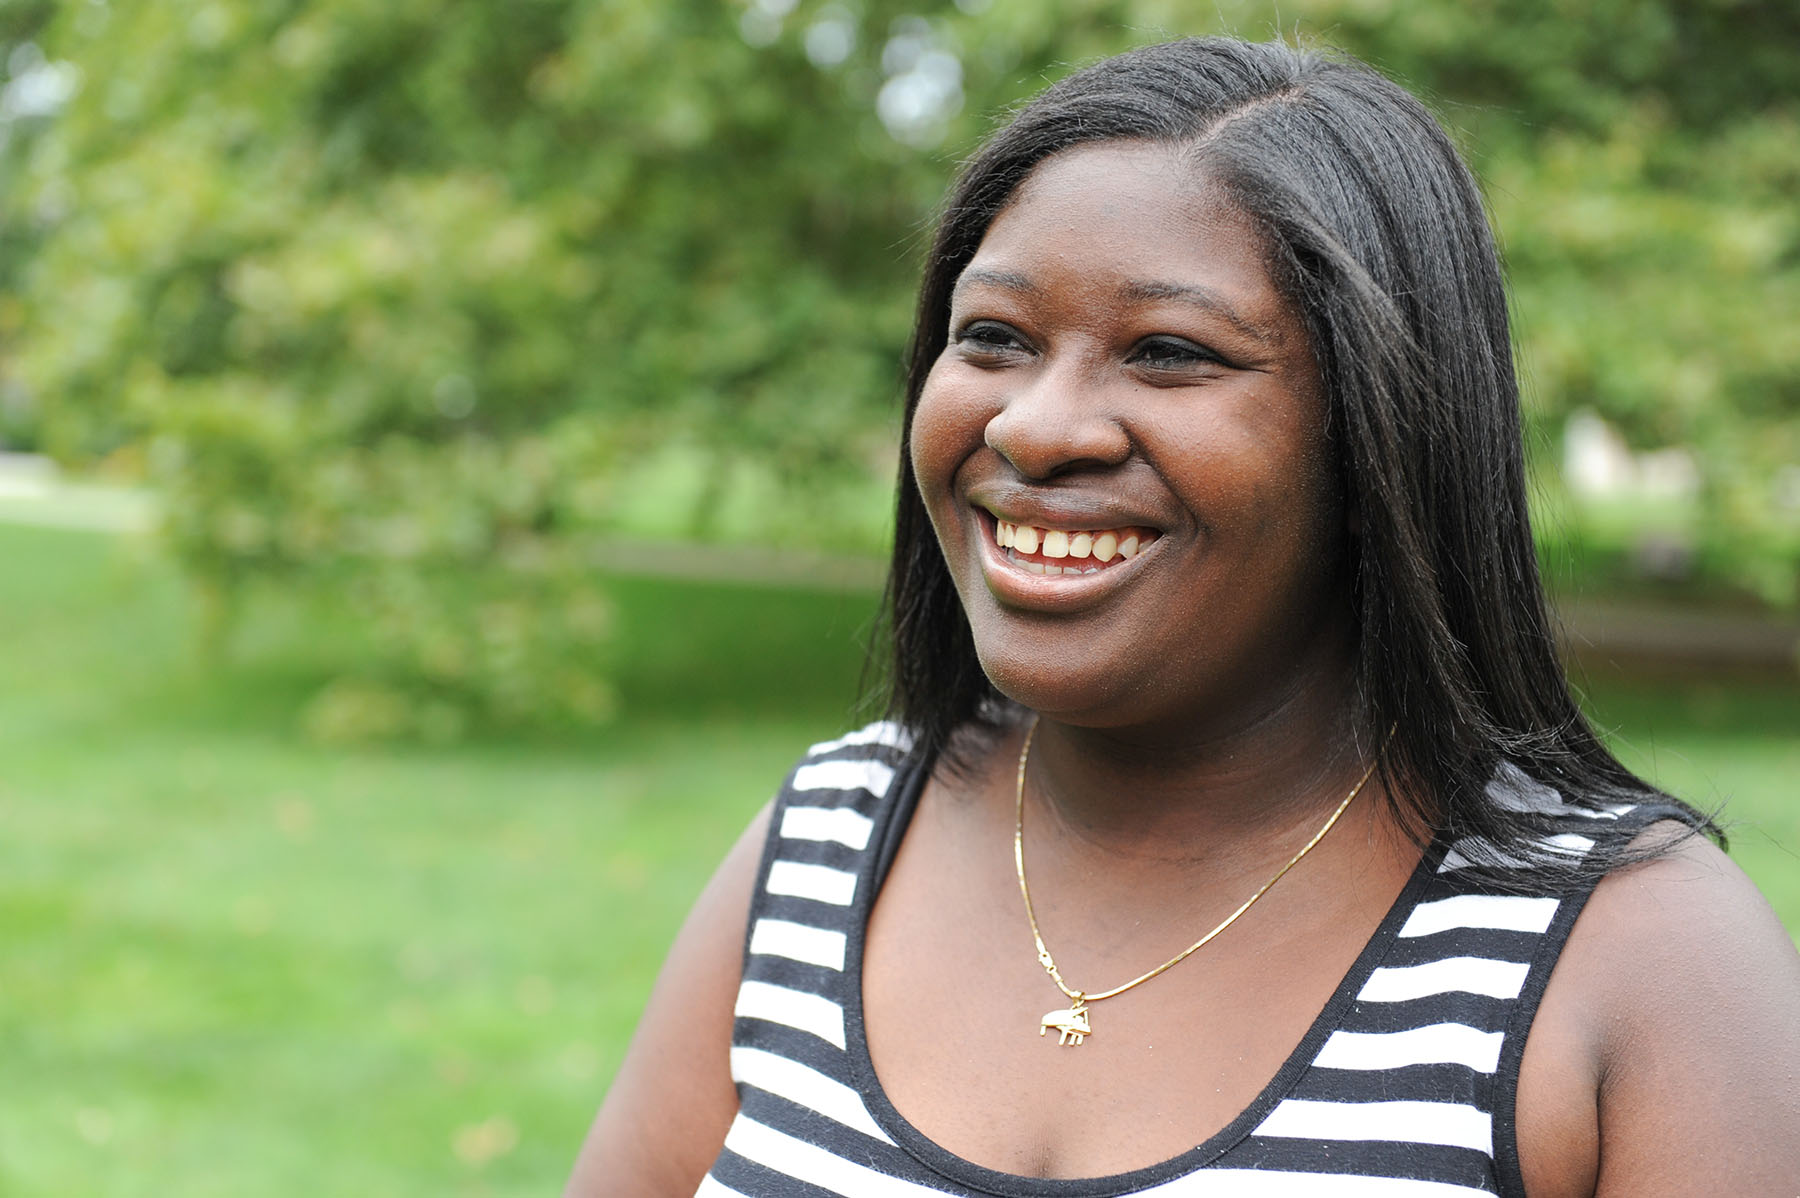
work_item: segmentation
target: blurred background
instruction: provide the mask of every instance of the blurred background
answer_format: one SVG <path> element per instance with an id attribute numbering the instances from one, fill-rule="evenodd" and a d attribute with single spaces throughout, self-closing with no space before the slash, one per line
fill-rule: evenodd
<path id="1" fill-rule="evenodd" d="M 804 746 L 853 723 L 892 498 L 901 353 L 932 210 L 958 161 L 1008 107 L 1093 57 L 1176 34 L 1219 32 L 1335 43 L 1366 57 L 1428 99 L 1483 176 L 1513 282 L 1541 547 L 1588 705 L 1635 768 L 1734 822 L 1734 853 L 1800 930 L 1800 92 L 1800 9 L 1786 0 L 1325 0 L 1184 5 L 1157 0 L 0 0 L 0 1194 L 543 1194 L 559 1187 L 679 918 L 718 858 Z"/>

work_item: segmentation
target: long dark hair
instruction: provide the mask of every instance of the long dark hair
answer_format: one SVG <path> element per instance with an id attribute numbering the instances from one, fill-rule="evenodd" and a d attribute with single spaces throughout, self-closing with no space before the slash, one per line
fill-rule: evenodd
<path id="1" fill-rule="evenodd" d="M 1357 672 L 1359 735 L 1373 747 L 1394 727 L 1382 768 L 1404 824 L 1420 836 L 1439 832 L 1490 847 L 1494 864 L 1520 860 L 1541 870 L 1588 876 L 1604 862 L 1575 865 L 1535 847 L 1560 801 L 1590 811 L 1621 800 L 1675 801 L 1635 777 L 1604 746 L 1570 694 L 1541 587 L 1530 529 L 1507 300 L 1495 247 L 1477 186 L 1445 133 L 1418 100 L 1368 67 L 1338 54 L 1205 37 L 1146 47 L 1102 62 L 1050 86 L 970 158 L 949 196 L 926 264 L 909 356 L 906 436 L 928 372 L 945 347 L 952 286 L 1015 189 L 1046 157 L 1079 144 L 1127 139 L 1176 146 L 1225 189 L 1262 232 L 1274 277 L 1304 316 L 1319 369 L 1346 498 L 1361 522 L 1349 551 L 1358 621 Z M 903 447 L 894 550 L 885 604 L 890 654 L 888 710 L 936 757 L 962 732 L 992 725 L 1006 706 L 985 676 Z"/>

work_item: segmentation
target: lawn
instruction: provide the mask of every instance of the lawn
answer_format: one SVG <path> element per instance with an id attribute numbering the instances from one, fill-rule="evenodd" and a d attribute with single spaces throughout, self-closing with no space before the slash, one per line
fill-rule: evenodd
<path id="1" fill-rule="evenodd" d="M 617 1059 L 669 936 L 708 871 L 802 746 L 847 724 L 870 596 L 619 580 L 629 718 L 592 739 L 350 751 L 312 746 L 296 733 L 293 711 L 332 653 L 332 631 L 278 601 L 253 605 L 230 667 L 203 668 L 188 651 L 187 610 L 177 581 L 126 542 L 97 534 L 0 526 L 0 944 L 0 1193 L 14 1195 L 542 1194 L 555 1191 Z M 1698 684 L 1656 690 L 1604 677 L 1592 683 L 1596 707 L 1636 763 L 1703 804 L 1730 796 L 1740 859 L 1800 929 L 1800 805 L 1790 799 L 1800 768 L 1800 693 Z"/>

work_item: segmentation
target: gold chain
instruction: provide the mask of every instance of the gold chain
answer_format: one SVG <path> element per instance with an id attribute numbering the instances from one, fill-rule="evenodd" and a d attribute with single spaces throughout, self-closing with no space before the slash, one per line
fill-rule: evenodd
<path id="1" fill-rule="evenodd" d="M 1087 1004 L 1114 997 L 1166 972 L 1218 936 L 1238 919 L 1325 837 L 1373 774 L 1380 759 L 1379 751 L 1364 773 L 1315 834 L 1277 872 L 1230 915 L 1188 947 L 1164 963 L 1131 980 L 1103 992 L 1089 993 L 1071 988 L 1063 978 L 1039 930 L 1027 884 L 1023 852 L 1023 799 L 1027 761 L 1038 721 L 1035 717 L 1025 737 L 1019 758 L 1015 800 L 1016 807 L 1014 853 L 1018 881 L 1041 965 L 1062 993 L 1071 1000 L 1071 1009 L 1046 1014 L 1040 1028 L 1040 1035 L 1050 1029 L 1064 1032 L 1058 1043 L 1080 1043 L 1084 1035 L 1091 1034 L 1086 1011 Z"/>

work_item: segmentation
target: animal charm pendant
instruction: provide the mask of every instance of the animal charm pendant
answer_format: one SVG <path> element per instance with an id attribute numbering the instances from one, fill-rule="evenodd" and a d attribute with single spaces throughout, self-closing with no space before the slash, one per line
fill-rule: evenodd
<path id="1" fill-rule="evenodd" d="M 1059 1034 L 1059 1045 L 1079 1045 L 1091 1032 L 1086 1003 L 1078 999 L 1070 1008 L 1052 1011 L 1043 1016 L 1040 1022 L 1040 1037 L 1049 1030 L 1057 1030 Z"/>

